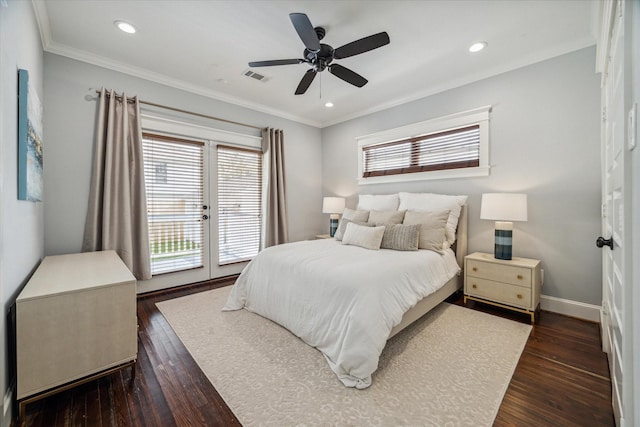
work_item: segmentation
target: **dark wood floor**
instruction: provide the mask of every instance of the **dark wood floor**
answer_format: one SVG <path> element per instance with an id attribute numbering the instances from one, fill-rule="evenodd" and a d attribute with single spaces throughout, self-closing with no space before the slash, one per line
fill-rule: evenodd
<path id="1" fill-rule="evenodd" d="M 28 405 L 24 424 L 30 426 L 230 426 L 239 425 L 238 421 L 206 378 L 155 306 L 157 302 L 231 284 L 233 278 L 141 296 L 138 301 L 139 341 L 139 356 L 135 378 L 132 383 L 129 369 L 41 400 Z M 534 327 L 517 367 L 495 421 L 495 426 L 614 426 L 610 399 L 611 388 L 606 357 L 600 350 L 599 325 L 542 311 L 539 321 Z M 469 302 L 469 307 L 527 323 L 530 316 L 510 312 L 478 303 Z M 462 306 L 462 296 L 449 300 Z"/>

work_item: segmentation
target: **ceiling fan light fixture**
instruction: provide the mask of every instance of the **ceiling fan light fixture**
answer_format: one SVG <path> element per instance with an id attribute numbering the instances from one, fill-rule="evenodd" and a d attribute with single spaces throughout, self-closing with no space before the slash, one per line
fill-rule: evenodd
<path id="1" fill-rule="evenodd" d="M 136 28 L 131 24 L 127 22 L 121 20 L 117 20 L 113 22 L 115 26 L 122 31 L 129 34 L 133 34 L 136 33 Z"/>
<path id="2" fill-rule="evenodd" d="M 289 17 L 299 37 L 305 46 L 302 59 L 284 59 L 249 62 L 249 67 L 263 67 L 296 64 L 306 64 L 310 67 L 302 77 L 295 91 L 295 95 L 303 95 L 307 90 L 317 75 L 325 70 L 342 80 L 354 86 L 361 88 L 369 81 L 350 69 L 339 64 L 333 63 L 334 59 L 344 59 L 382 47 L 390 43 L 389 35 L 384 31 L 370 36 L 359 39 L 335 49 L 331 46 L 320 42 L 326 34 L 326 30 L 321 27 L 313 27 L 307 15 L 303 13 L 290 13 Z"/>
<path id="3" fill-rule="evenodd" d="M 488 46 L 488 43 L 484 41 L 480 41 L 482 42 L 477 42 L 472 44 L 469 48 L 469 52 L 474 53 L 478 52 L 484 49 Z"/>

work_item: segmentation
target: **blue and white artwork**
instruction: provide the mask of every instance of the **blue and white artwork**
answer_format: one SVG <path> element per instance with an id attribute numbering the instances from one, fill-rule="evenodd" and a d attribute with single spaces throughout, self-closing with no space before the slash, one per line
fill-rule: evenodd
<path id="1" fill-rule="evenodd" d="M 28 70 L 19 69 L 18 74 L 18 200 L 43 201 L 43 152 L 42 129 L 42 106 L 35 90 L 29 84 Z"/>

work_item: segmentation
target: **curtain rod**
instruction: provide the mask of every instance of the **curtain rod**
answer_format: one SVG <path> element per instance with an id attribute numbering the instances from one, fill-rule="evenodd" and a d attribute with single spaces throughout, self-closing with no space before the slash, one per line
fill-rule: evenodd
<path id="1" fill-rule="evenodd" d="M 204 114 L 181 109 L 176 108 L 164 105 L 146 101 L 138 100 L 139 103 L 155 107 L 174 111 L 200 117 L 228 123 L 256 129 L 261 130 L 265 128 L 259 127 L 254 125 L 233 121 L 221 118 Z M 122 98 L 122 95 L 116 94 L 116 98 Z M 110 92 L 105 91 L 106 96 L 110 96 Z M 102 92 L 97 89 L 95 92 L 99 94 Z"/>

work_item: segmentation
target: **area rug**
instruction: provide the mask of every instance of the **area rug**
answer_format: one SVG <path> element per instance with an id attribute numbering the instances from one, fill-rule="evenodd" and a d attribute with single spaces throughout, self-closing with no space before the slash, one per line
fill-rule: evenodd
<path id="1" fill-rule="evenodd" d="M 362 391 L 344 387 L 330 369 L 321 353 L 275 323 L 245 310 L 221 312 L 229 292 L 227 287 L 157 303 L 158 307 L 185 346 L 243 426 L 490 426 L 493 422 L 530 332 L 531 326 L 453 305 L 443 303 L 389 341 L 382 354 L 378 370 L 374 373 L 372 386 Z"/>

